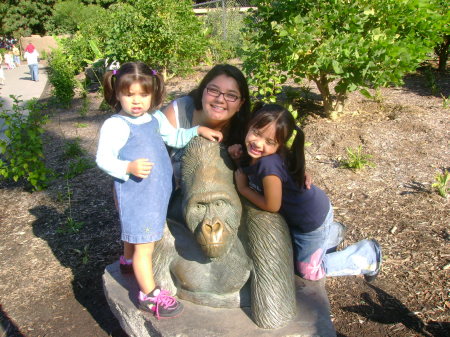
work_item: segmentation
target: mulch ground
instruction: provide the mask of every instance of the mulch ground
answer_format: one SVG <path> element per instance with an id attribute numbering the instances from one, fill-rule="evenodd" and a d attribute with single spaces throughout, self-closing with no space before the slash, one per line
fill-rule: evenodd
<path id="1" fill-rule="evenodd" d="M 377 101 L 367 100 L 357 93 L 351 94 L 344 114 L 334 120 L 326 119 L 317 114 L 308 114 L 303 123 L 307 141 L 307 170 L 312 173 L 315 183 L 327 192 L 335 208 L 335 218 L 349 227 L 344 246 L 368 237 L 376 239 L 383 248 L 383 271 L 376 281 L 369 285 L 360 277 L 329 278 L 326 283 L 331 306 L 332 318 L 339 336 L 449 336 L 450 237 L 448 199 L 438 195 L 431 186 L 436 175 L 449 168 L 450 108 L 445 106 L 441 93 L 447 98 L 450 94 L 450 74 L 434 73 L 439 91 L 433 93 L 423 72 L 405 77 L 405 86 L 382 89 Z M 109 308 L 103 294 L 101 277 L 105 266 L 116 260 L 121 252 L 118 222 L 111 193 L 111 180 L 94 166 L 69 179 L 64 178 L 70 164 L 78 161 L 77 157 L 64 157 L 65 144 L 77 139 L 84 150 L 82 163 L 94 163 L 99 127 L 110 114 L 99 109 L 101 100 L 96 92 L 88 93 L 89 106 L 84 117 L 82 97 L 77 97 L 70 109 L 60 109 L 51 104 L 52 118 L 46 126 L 45 141 L 45 161 L 58 175 L 46 191 L 28 193 L 21 183 L 0 181 L 0 323 L 2 336 L 124 336 Z M 355 172 L 340 166 L 340 160 L 346 157 L 346 147 L 356 149 L 360 144 L 376 166 Z M 168 83 L 169 98 L 185 95 L 204 76 L 204 68 L 187 78 L 172 78 Z M 311 83 L 311 94 L 298 102 L 305 111 L 318 111 L 315 88 Z M 49 101 L 51 88 L 47 88 L 42 100 Z"/>

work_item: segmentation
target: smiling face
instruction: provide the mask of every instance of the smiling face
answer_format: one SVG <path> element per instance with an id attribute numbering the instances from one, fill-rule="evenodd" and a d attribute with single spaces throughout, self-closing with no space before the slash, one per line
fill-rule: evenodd
<path id="1" fill-rule="evenodd" d="M 206 125 L 207 124 L 214 128 L 215 125 L 222 124 L 221 122 L 228 122 L 239 110 L 244 102 L 244 101 L 241 97 L 238 84 L 235 79 L 224 74 L 223 74 L 216 77 L 206 85 L 202 95 L 202 105 Z M 232 100 L 237 97 L 237 98 L 233 103 Z"/>
<path id="2" fill-rule="evenodd" d="M 245 144 L 247 151 L 249 155 L 252 159 L 252 163 L 256 162 L 259 158 L 266 156 L 276 153 L 279 149 L 279 145 L 276 139 L 276 131 L 275 122 L 272 122 L 265 127 L 260 129 L 257 129 L 253 127 L 250 128 L 245 139 Z"/>
<path id="3" fill-rule="evenodd" d="M 120 113 L 121 114 L 126 116 L 137 117 L 141 116 L 145 113 L 150 109 L 152 96 L 150 93 L 144 91 L 140 83 L 138 82 L 132 83 L 127 92 L 122 92 L 117 95 L 117 98 L 121 105 L 122 109 Z"/>

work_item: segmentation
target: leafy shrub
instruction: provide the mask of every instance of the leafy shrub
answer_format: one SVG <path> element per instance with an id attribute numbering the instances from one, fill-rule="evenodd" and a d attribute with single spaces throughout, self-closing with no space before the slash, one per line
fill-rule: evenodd
<path id="1" fill-rule="evenodd" d="M 243 43 L 243 38 L 241 30 L 244 26 L 244 14 L 239 12 L 239 5 L 234 1 L 227 1 L 225 8 L 219 7 L 214 10 L 209 10 L 207 14 L 203 17 L 204 33 L 208 41 L 208 52 L 210 59 L 210 63 L 219 63 L 224 62 L 232 58 L 238 57 Z"/>
<path id="2" fill-rule="evenodd" d="M 193 65 L 197 64 L 205 54 L 205 42 L 201 32 L 201 24 L 191 9 L 192 2 L 187 0 L 135 0 L 132 4 L 118 3 L 110 7 L 111 17 L 104 30 L 106 55 L 110 55 L 120 62 L 140 60 L 155 68 L 166 69 L 174 73 L 179 73 L 190 71 Z"/>
<path id="3" fill-rule="evenodd" d="M 66 222 L 65 224 L 57 229 L 56 232 L 60 234 L 74 234 L 80 232 L 81 230 L 84 226 L 84 222 L 78 221 L 71 217 L 67 217 Z"/>
<path id="4" fill-rule="evenodd" d="M 64 144 L 63 159 L 69 159 L 76 158 L 82 156 L 85 152 L 82 147 L 81 147 L 79 138 L 74 139 L 76 140 L 69 141 Z"/>
<path id="5" fill-rule="evenodd" d="M 435 29 L 441 37 L 441 39 L 434 48 L 435 52 L 438 57 L 438 70 L 441 72 L 445 72 L 448 59 L 450 51 L 450 13 L 448 0 L 434 0 L 434 8 L 438 18 L 434 21 L 435 25 Z"/>
<path id="6" fill-rule="evenodd" d="M 277 100 L 277 95 L 281 93 L 282 89 L 282 84 L 286 81 L 287 77 L 286 74 L 279 70 L 276 63 L 270 60 L 268 53 L 264 50 L 255 49 L 250 52 L 252 46 L 245 48 L 244 53 L 251 53 L 252 57 L 247 57 L 244 64 L 244 70 L 251 76 L 247 76 L 252 96 L 267 103 L 275 103 Z"/>
<path id="7" fill-rule="evenodd" d="M 103 54 L 100 50 L 99 44 L 103 49 L 104 47 L 100 42 L 99 43 L 94 35 L 87 39 L 86 35 L 89 36 L 89 33 L 84 33 L 81 31 L 68 38 L 59 39 L 59 43 L 64 51 L 70 58 L 72 64 L 74 68 L 77 73 L 83 71 L 85 67 L 103 57 Z"/>
<path id="8" fill-rule="evenodd" d="M 206 47 L 206 41 L 201 31 L 201 24 L 192 10 L 192 2 L 187 0 L 137 0 L 135 1 L 123 1 L 112 4 L 108 10 L 100 9 L 95 16 L 78 23 L 79 30 L 69 38 L 62 39 L 60 43 L 65 53 L 70 56 L 72 64 L 77 72 L 81 71 L 87 65 L 92 63 L 98 59 L 97 53 L 93 50 L 91 40 L 95 45 L 102 57 L 109 57 L 121 63 L 140 60 L 157 69 L 168 70 L 173 73 L 181 73 L 190 71 L 192 67 L 204 58 Z"/>
<path id="9" fill-rule="evenodd" d="M 69 162 L 68 168 L 65 174 L 65 178 L 67 179 L 71 179 L 83 173 L 87 170 L 91 168 L 95 167 L 95 165 L 91 160 L 81 157 L 77 159 Z"/>
<path id="10" fill-rule="evenodd" d="M 449 190 L 448 184 L 450 180 L 450 172 L 446 170 L 445 169 L 443 173 L 438 173 L 435 177 L 435 183 L 432 184 L 432 187 L 435 188 L 439 195 L 445 198 L 447 197 Z"/>
<path id="11" fill-rule="evenodd" d="M 318 0 L 293 1 L 289 0 L 255 2 L 258 9 L 248 16 L 246 30 L 252 45 L 246 52 L 247 58 L 243 66 L 253 85 L 259 86 L 263 85 L 265 71 L 273 67 L 280 72 L 284 72 L 299 82 L 306 77 L 315 82 L 322 96 L 325 111 L 327 115 L 342 110 L 348 93 L 357 90 L 370 97 L 367 87 L 375 88 L 393 83 L 400 84 L 405 72 L 414 71 L 419 63 L 425 59 L 434 46 L 439 36 L 434 29 L 436 14 L 433 10 L 431 0 L 374 0 L 369 2 L 365 0 L 344 1 Z M 257 63 L 265 53 L 264 65 Z M 336 81 L 333 94 L 330 84 Z"/>
<path id="12" fill-rule="evenodd" d="M 100 12 L 105 11 L 105 9 L 97 5 L 86 5 L 78 0 L 65 0 L 63 1 L 59 1 L 54 4 L 53 13 L 52 17 L 44 24 L 48 32 L 55 34 L 73 34 L 77 31 L 81 24 L 89 23 L 97 18 Z"/>
<path id="13" fill-rule="evenodd" d="M 58 102 L 62 104 L 65 107 L 69 107 L 71 103 L 72 99 L 74 95 L 74 90 L 76 85 L 75 76 L 75 69 L 71 62 L 71 58 L 60 49 L 54 49 L 49 59 L 49 69 L 48 76 L 49 80 L 53 87 L 53 94 Z"/>
<path id="14" fill-rule="evenodd" d="M 368 154 L 364 154 L 362 151 L 362 147 L 361 145 L 355 150 L 351 148 L 346 148 L 347 155 L 346 159 L 341 160 L 341 164 L 343 167 L 355 170 L 359 170 L 364 168 L 367 166 L 371 167 L 375 167 L 375 164 L 369 160 L 373 157 L 372 156 Z"/>
<path id="15" fill-rule="evenodd" d="M 441 93 L 441 96 L 443 100 L 442 102 L 442 106 L 445 108 L 450 108 L 450 96 L 446 97 Z"/>
<path id="16" fill-rule="evenodd" d="M 83 20 L 77 22 L 78 31 L 77 31 L 69 37 L 58 39 L 59 44 L 67 55 L 70 57 L 72 65 L 74 66 L 77 73 L 80 72 L 89 64 L 104 56 L 105 49 L 106 33 L 111 25 L 111 16 L 110 12 L 98 6 L 90 6 L 87 7 Z M 92 8 L 95 11 L 91 12 Z"/>
<path id="17" fill-rule="evenodd" d="M 79 32 L 77 32 L 69 38 L 63 38 L 58 40 L 58 42 L 61 47 L 66 55 L 71 58 L 71 61 L 74 67 L 75 72 L 81 72 L 87 64 L 87 60 L 92 59 L 93 53 L 89 46 L 85 37 Z"/>
<path id="18" fill-rule="evenodd" d="M 43 126 L 48 121 L 48 116 L 43 113 L 43 105 L 39 104 L 35 99 L 27 102 L 26 106 L 21 106 L 18 99 L 14 98 L 12 111 L 0 111 L 0 118 L 4 120 L 6 126 L 5 135 L 8 139 L 0 140 L 0 151 L 1 155 L 0 164 L 0 175 L 5 178 L 14 180 L 25 179 L 33 190 L 40 190 L 45 188 L 48 184 L 52 173 L 45 165 L 43 161 L 43 142 L 41 136 L 44 131 Z"/>

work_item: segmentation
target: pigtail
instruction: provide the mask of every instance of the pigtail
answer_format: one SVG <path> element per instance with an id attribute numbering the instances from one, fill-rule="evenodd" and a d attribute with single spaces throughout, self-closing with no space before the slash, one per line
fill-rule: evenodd
<path id="1" fill-rule="evenodd" d="M 118 102 L 116 97 L 114 85 L 116 75 L 111 71 L 109 71 L 105 73 L 103 80 L 103 88 L 104 98 L 107 103 L 113 108 L 117 105 Z"/>
<path id="2" fill-rule="evenodd" d="M 166 91 L 165 88 L 164 78 L 161 73 L 160 73 L 155 70 L 151 70 L 153 83 L 153 89 L 151 106 L 151 110 L 153 110 L 159 108 L 162 104 L 164 100 Z"/>
<path id="3" fill-rule="evenodd" d="M 305 173 L 305 156 L 304 149 L 305 137 L 304 133 L 301 128 L 295 125 L 295 129 L 296 133 L 294 140 L 290 149 L 289 158 L 288 163 L 289 161 L 289 170 L 292 176 L 297 183 L 300 187 L 304 187 Z"/>

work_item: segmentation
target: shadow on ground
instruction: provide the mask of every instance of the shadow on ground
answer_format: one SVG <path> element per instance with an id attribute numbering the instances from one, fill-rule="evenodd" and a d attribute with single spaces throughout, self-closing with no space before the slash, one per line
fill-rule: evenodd
<path id="1" fill-rule="evenodd" d="M 52 200 L 44 204 L 28 210 L 36 219 L 32 225 L 34 235 L 46 241 L 53 254 L 59 261 L 61 265 L 71 269 L 73 276 L 72 287 L 75 298 L 89 313 L 100 327 L 110 336 L 119 337 L 125 336 L 118 322 L 110 310 L 103 292 L 102 276 L 106 266 L 119 258 L 121 247 L 118 218 L 112 197 L 112 182 L 104 176 L 96 166 L 93 154 L 88 152 L 82 153 L 80 157 L 72 158 L 67 158 L 63 155 L 65 145 L 76 139 L 76 135 L 62 135 L 58 131 L 47 131 L 45 135 L 47 146 L 45 157 L 48 165 L 57 175 L 45 192 Z M 71 162 L 79 161 L 88 165 L 77 174 L 67 180 L 64 176 Z M 81 121 L 72 115 L 57 111 L 61 119 L 60 123 L 72 125 Z M 97 120 L 103 116 L 95 115 L 83 117 L 83 123 L 95 125 Z"/>
<path id="2" fill-rule="evenodd" d="M 33 231 L 36 236 L 46 240 L 54 255 L 60 262 L 62 266 L 70 268 L 73 274 L 72 288 L 76 299 L 87 310 L 102 329 L 109 335 L 119 337 L 124 336 L 119 324 L 110 310 L 103 293 L 102 276 L 105 266 L 112 260 L 111 255 L 116 255 L 115 243 L 107 237 L 103 238 L 96 237 L 91 233 L 97 230 L 102 233 L 101 223 L 98 227 L 93 223 L 84 223 L 79 232 L 74 227 L 72 234 L 69 227 L 65 233 L 58 233 L 58 231 L 67 220 L 67 214 L 61 213 L 53 207 L 39 206 L 29 210 L 37 219 L 33 224 Z"/>
<path id="3" fill-rule="evenodd" d="M 15 323 L 10 319 L 6 313 L 5 313 L 0 304 L 0 336 L 3 337 L 25 337 L 19 330 Z"/>
<path id="4" fill-rule="evenodd" d="M 343 307 L 342 309 L 346 311 L 355 313 L 369 320 L 379 323 L 393 325 L 400 324 L 419 335 L 429 337 L 447 337 L 450 330 L 450 322 L 428 322 L 426 325 L 415 313 L 410 310 L 401 302 L 398 299 L 379 288 L 371 284 L 366 284 L 375 291 L 378 304 L 373 300 L 370 294 L 366 293 L 361 294 L 361 298 L 364 304 L 360 305 Z"/>
<path id="5" fill-rule="evenodd" d="M 442 97 L 441 94 L 448 98 L 450 95 L 450 84 L 448 80 L 448 75 L 441 73 L 434 69 L 429 66 L 418 68 L 416 73 L 408 75 L 404 77 L 404 83 L 403 87 L 421 96 L 429 96 Z"/>

